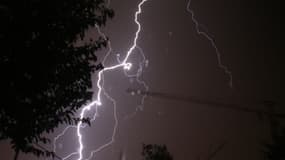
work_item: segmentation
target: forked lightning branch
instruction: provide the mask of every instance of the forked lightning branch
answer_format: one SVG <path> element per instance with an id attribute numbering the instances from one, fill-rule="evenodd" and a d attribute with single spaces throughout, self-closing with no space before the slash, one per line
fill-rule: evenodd
<path id="1" fill-rule="evenodd" d="M 95 109 L 97 114 L 97 112 L 98 106 L 103 105 L 104 105 L 101 100 L 102 94 L 103 94 L 113 103 L 114 107 L 114 117 L 116 121 L 116 123 L 113 132 L 112 139 L 110 142 L 103 145 L 95 150 L 92 151 L 90 156 L 86 159 L 91 159 L 94 153 L 98 152 L 108 146 L 114 142 L 114 138 L 117 126 L 116 108 L 116 104 L 115 100 L 108 95 L 105 91 L 103 87 L 104 81 L 103 77 L 105 72 L 111 72 L 116 69 L 121 68 L 125 70 L 130 70 L 133 64 L 129 62 L 129 58 L 135 49 L 138 48 L 137 43 L 141 29 L 141 25 L 139 21 L 138 22 L 138 17 L 142 12 L 142 5 L 148 0 L 143 0 L 138 4 L 137 8 L 138 8 L 136 12 L 135 13 L 134 22 L 136 23 L 137 27 L 136 33 L 131 46 L 125 55 L 124 59 L 118 63 L 118 64 L 107 67 L 98 72 L 98 79 L 96 83 L 97 88 L 97 92 L 96 99 L 87 105 L 83 107 L 80 113 L 80 118 L 83 119 L 88 111 Z M 76 148 L 78 148 L 76 152 L 71 153 L 65 157 L 64 156 L 63 160 L 67 160 L 73 156 L 78 155 L 78 156 L 77 160 L 83 160 L 83 151 L 85 147 L 83 141 L 82 141 L 84 134 L 81 132 L 82 128 L 85 128 L 81 120 L 77 125 L 76 128 L 76 134 L 79 146 Z M 56 151 L 56 142 L 59 137 L 63 136 L 68 129 L 73 127 L 75 126 L 67 126 L 62 133 L 55 137 L 54 142 L 54 151 Z M 111 50 L 110 42 L 108 42 L 109 51 L 103 61 L 104 62 L 109 54 Z M 101 32 L 99 28 L 97 27 L 98 31 L 101 36 L 105 37 L 105 35 Z M 96 116 L 93 116 L 95 117 L 91 120 L 95 120 Z M 141 74 L 137 74 L 138 77 Z M 138 73 L 140 72 L 142 71 L 138 71 Z"/>
<path id="2" fill-rule="evenodd" d="M 126 76 L 131 77 L 136 77 L 137 82 L 142 85 L 143 85 L 146 91 L 149 89 L 145 82 L 139 79 L 139 78 L 142 73 L 143 65 L 146 61 L 145 56 L 141 48 L 137 45 L 137 41 L 139 37 L 141 30 L 141 25 L 138 19 L 139 16 L 142 12 L 142 7 L 147 0 L 141 0 L 137 7 L 137 11 L 135 12 L 134 21 L 137 25 L 137 29 L 131 46 L 126 53 L 123 60 L 118 59 L 118 63 L 114 65 L 105 68 L 98 72 L 98 78 L 96 84 L 97 90 L 96 99 L 92 101 L 87 105 L 82 107 L 80 114 L 80 118 L 83 119 L 87 114 L 90 110 L 95 110 L 95 114 L 91 122 L 95 121 L 98 109 L 98 106 L 104 105 L 101 100 L 102 95 L 112 102 L 114 109 L 114 114 L 115 124 L 113 129 L 113 133 L 110 141 L 93 150 L 89 156 L 82 155 L 85 148 L 83 140 L 84 134 L 82 131 L 86 126 L 81 121 L 75 126 L 69 126 L 64 129 L 61 133 L 54 138 L 53 145 L 53 151 L 56 152 L 56 144 L 58 139 L 62 136 L 71 128 L 76 128 L 76 136 L 78 143 L 77 150 L 74 152 L 69 154 L 61 159 L 68 160 L 76 156 L 76 160 L 91 160 L 95 153 L 99 152 L 103 149 L 109 146 L 114 142 L 115 138 L 116 132 L 118 125 L 116 102 L 112 97 L 108 95 L 104 88 L 104 72 L 111 72 L 117 69 L 123 69 Z M 202 36 L 208 40 L 213 48 L 215 49 L 215 53 L 218 61 L 218 65 L 224 72 L 229 78 L 229 86 L 232 87 L 232 74 L 230 70 L 226 66 L 222 64 L 221 55 L 215 43 L 213 38 L 203 31 L 201 31 L 199 23 L 195 17 L 194 12 L 191 8 L 191 0 L 189 0 L 187 4 L 186 9 L 191 15 L 191 19 L 195 27 L 197 34 Z M 126 71 L 130 70 L 133 65 L 129 58 L 133 53 L 134 49 L 138 49 L 140 54 L 143 58 L 143 62 L 138 65 L 139 67 L 135 75 L 128 75 Z M 109 49 L 102 62 L 103 64 L 108 57 L 112 51 L 111 43 L 112 42 L 108 41 L 108 47 Z M 105 34 L 101 32 L 99 27 L 97 25 L 96 27 L 101 37 L 106 38 Z M 146 95 L 143 95 L 142 100 L 142 105 Z M 87 156 L 89 158 L 83 158 Z M 110 2 L 108 0 L 108 5 Z"/>

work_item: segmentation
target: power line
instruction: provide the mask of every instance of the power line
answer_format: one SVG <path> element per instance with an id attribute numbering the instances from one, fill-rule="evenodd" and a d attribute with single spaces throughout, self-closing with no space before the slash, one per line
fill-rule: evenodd
<path id="1" fill-rule="evenodd" d="M 285 118 L 285 113 L 279 113 L 271 111 L 270 108 L 264 109 L 265 110 L 259 109 L 255 109 L 244 107 L 246 105 L 238 104 L 234 104 L 226 103 L 215 101 L 198 98 L 193 96 L 189 96 L 179 95 L 168 93 L 159 92 L 147 91 L 143 91 L 129 88 L 128 90 L 127 88 L 127 92 L 133 95 L 146 95 L 151 97 L 158 98 L 166 100 L 171 100 L 184 102 L 188 103 L 201 104 L 206 105 L 209 107 L 223 108 L 228 109 L 245 112 L 251 113 L 255 113 L 259 115 L 268 115 L 280 118 Z M 276 104 L 272 101 L 264 101 L 262 102 L 258 102 L 250 104 L 251 105 L 255 104 L 256 105 L 261 105 L 261 104 L 266 106 L 268 107 L 273 106 Z"/>

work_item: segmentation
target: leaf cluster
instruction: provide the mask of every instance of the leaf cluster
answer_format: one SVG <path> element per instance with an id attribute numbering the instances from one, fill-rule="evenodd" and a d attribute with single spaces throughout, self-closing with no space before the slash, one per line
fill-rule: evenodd
<path id="1" fill-rule="evenodd" d="M 98 35 L 96 39 L 83 40 L 87 30 L 95 26 L 104 26 L 107 20 L 113 17 L 114 12 L 106 6 L 105 0 L 51 0 L 47 1 L 41 0 L 1 0 L 0 5 L 0 71 L 1 75 L 0 82 L 1 93 L 0 110 L 0 140 L 5 139 L 9 139 L 14 149 L 26 153 L 32 153 L 39 156 L 53 156 L 53 153 L 44 151 L 32 145 L 36 143 L 48 143 L 51 141 L 42 134 L 45 133 L 50 133 L 61 124 L 75 124 L 81 120 L 76 117 L 75 113 L 79 108 L 92 98 L 92 87 L 91 76 L 92 72 L 103 68 L 102 64 L 98 63 L 95 51 L 107 45 L 107 40 Z M 89 123 L 88 118 L 81 121 Z M 83 42 L 78 45 L 79 39 Z"/>
<path id="2" fill-rule="evenodd" d="M 270 160 L 284 160 L 285 158 L 285 127 L 281 125 L 281 120 L 285 120 L 284 119 L 278 120 L 276 118 L 270 117 L 270 127 L 271 137 L 272 139 L 271 143 L 266 143 L 262 146 L 264 146 L 264 150 L 263 152 L 265 156 L 265 159 Z"/>
<path id="3" fill-rule="evenodd" d="M 172 155 L 168 152 L 167 147 L 165 145 L 149 144 L 143 144 L 143 148 L 142 155 L 144 158 L 144 160 L 173 160 L 173 159 Z"/>

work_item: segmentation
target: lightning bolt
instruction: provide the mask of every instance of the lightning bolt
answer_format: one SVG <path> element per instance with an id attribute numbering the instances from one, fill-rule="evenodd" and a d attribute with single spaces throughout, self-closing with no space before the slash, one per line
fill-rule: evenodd
<path id="1" fill-rule="evenodd" d="M 220 67 L 227 75 L 229 79 L 229 85 L 232 89 L 233 85 L 233 80 L 231 71 L 228 68 L 228 67 L 223 64 L 221 58 L 221 54 L 217 46 L 213 37 L 208 34 L 208 33 L 201 30 L 201 25 L 197 19 L 195 18 L 195 14 L 193 10 L 191 8 L 191 4 L 192 0 L 189 0 L 187 4 L 186 10 L 191 14 L 191 18 L 195 26 L 196 31 L 199 35 L 203 36 L 209 41 L 211 45 L 215 50 L 216 55 L 217 57 L 219 69 Z"/>
<path id="2" fill-rule="evenodd" d="M 143 68 L 148 66 L 148 60 L 146 58 L 142 48 L 138 46 L 136 46 L 140 54 L 143 59 L 139 64 L 139 67 L 136 73 L 134 74 L 128 74 L 127 70 L 124 70 L 125 77 L 126 76 L 130 78 L 135 78 L 138 84 L 142 85 L 144 87 L 145 91 L 149 91 L 149 87 L 146 83 L 146 82 L 140 79 L 141 76 L 143 72 Z M 142 94 L 140 93 L 142 96 L 140 104 L 136 108 L 135 112 L 132 113 L 126 116 L 125 116 L 124 120 L 129 119 L 135 116 L 138 111 L 143 110 L 144 102 L 147 96 L 147 94 Z M 137 90 L 137 92 L 141 92 L 141 90 Z M 131 94 L 134 95 L 134 93 Z"/>
<path id="3" fill-rule="evenodd" d="M 142 75 L 143 67 L 147 66 L 148 62 L 145 57 L 142 49 L 137 45 L 137 41 L 139 37 L 141 30 L 141 25 L 138 20 L 138 16 L 143 12 L 141 8 L 144 3 L 149 0 L 141 0 L 137 7 L 138 8 L 135 14 L 134 22 L 136 23 L 137 27 L 133 41 L 132 45 L 127 52 L 123 60 L 121 62 L 118 58 L 118 64 L 107 67 L 98 72 L 98 79 L 96 83 L 96 86 L 98 90 L 95 100 L 91 101 L 88 105 L 84 106 L 80 112 L 80 118 L 83 119 L 88 111 L 90 111 L 94 106 L 95 110 L 95 114 L 91 120 L 91 122 L 95 121 L 97 116 L 98 110 L 98 106 L 101 106 L 102 104 L 101 98 L 102 94 L 108 98 L 113 104 L 114 110 L 113 114 L 115 121 L 115 123 L 111 140 L 107 143 L 92 151 L 90 155 L 86 160 L 90 160 L 94 154 L 98 152 L 112 144 L 115 140 L 116 131 L 118 126 L 117 109 L 116 101 L 105 91 L 104 87 L 104 73 L 108 71 L 112 71 L 120 68 L 124 68 L 124 72 L 127 77 L 131 78 L 135 77 L 137 82 L 145 87 L 146 90 L 148 90 L 148 87 L 144 81 L 138 78 Z M 86 127 L 86 124 L 83 124 L 81 120 L 76 126 L 69 126 L 64 129 L 61 133 L 54 138 L 53 143 L 53 151 L 56 152 L 56 143 L 60 137 L 64 136 L 70 129 L 76 129 L 76 135 L 79 143 L 78 150 L 72 153 L 61 159 L 66 160 L 78 154 L 78 160 L 83 160 L 83 155 L 84 145 L 82 139 L 84 135 L 82 134 L 81 129 Z M 139 64 L 139 68 L 135 74 L 128 74 L 127 70 L 130 70 L 133 64 L 129 62 L 129 58 L 133 52 L 137 48 L 139 52 L 143 58 L 142 62 Z M 102 63 L 105 67 L 104 63 L 112 51 L 111 43 L 112 42 L 108 41 L 108 51 L 106 55 L 102 61 Z M 95 26 L 100 36 L 107 40 L 107 38 L 104 33 L 100 30 L 99 26 Z M 146 94 L 142 98 L 141 105 L 143 104 L 146 97 Z M 108 5 L 111 3 L 108 1 Z"/>

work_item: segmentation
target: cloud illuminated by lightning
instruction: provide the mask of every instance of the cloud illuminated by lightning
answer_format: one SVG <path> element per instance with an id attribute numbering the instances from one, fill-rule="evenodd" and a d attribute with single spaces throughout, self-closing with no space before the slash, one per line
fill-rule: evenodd
<path id="1" fill-rule="evenodd" d="M 117 108 L 115 100 L 110 96 L 107 93 L 103 87 L 104 83 L 104 72 L 111 71 L 120 68 L 124 68 L 124 71 L 130 70 L 132 66 L 132 63 L 128 61 L 130 56 L 136 48 L 138 48 L 143 58 L 143 62 L 139 63 L 139 68 L 135 75 L 128 75 L 126 71 L 125 73 L 128 77 L 136 77 L 137 82 L 145 87 L 147 91 L 148 87 L 145 82 L 139 79 L 139 77 L 142 73 L 143 64 L 148 63 L 146 60 L 142 50 L 137 44 L 137 42 L 141 28 L 140 22 L 138 21 L 138 17 L 142 12 L 141 6 L 148 0 L 141 0 L 137 7 L 138 7 L 137 11 L 135 12 L 135 16 L 134 21 L 137 25 L 137 29 L 135 35 L 132 45 L 127 52 L 123 60 L 118 62 L 118 64 L 107 67 L 98 72 L 98 79 L 96 83 L 96 86 L 98 90 L 96 97 L 96 99 L 91 102 L 87 105 L 83 107 L 80 113 L 80 118 L 83 119 L 88 111 L 95 107 L 95 114 L 91 120 L 91 122 L 95 121 L 98 111 L 98 106 L 102 105 L 101 97 L 103 93 L 113 104 L 114 109 L 113 115 L 115 119 L 115 123 L 111 140 L 107 143 L 92 151 L 90 155 L 86 160 L 90 160 L 94 154 L 100 151 L 114 142 L 117 128 L 118 127 Z M 59 138 L 65 135 L 65 134 L 69 129 L 74 128 L 76 129 L 76 134 L 78 141 L 79 145 L 77 151 L 70 154 L 63 158 L 63 160 L 66 160 L 73 156 L 78 155 L 77 160 L 83 160 L 83 155 L 84 145 L 82 139 L 84 135 L 81 133 L 81 129 L 86 127 L 86 124 L 83 124 L 81 120 L 76 126 L 69 126 L 64 129 L 61 133 L 54 138 L 53 145 L 53 151 L 56 152 L 56 143 Z M 102 62 L 103 65 L 109 55 L 112 51 L 111 43 L 112 42 L 108 41 L 108 51 Z M 99 26 L 96 26 L 97 30 L 101 37 L 107 39 L 104 33 L 101 32 Z M 141 103 L 143 103 L 145 97 L 144 95 Z M 110 1 L 108 1 L 109 6 Z"/>
<path id="2" fill-rule="evenodd" d="M 217 58 L 218 62 L 218 66 L 228 75 L 229 79 L 229 85 L 232 89 L 233 85 L 233 80 L 231 71 L 228 68 L 228 67 L 223 64 L 221 58 L 221 54 L 215 42 L 213 37 L 208 34 L 208 33 L 201 30 L 201 25 L 195 17 L 195 13 L 194 12 L 191 8 L 191 4 L 192 0 L 189 0 L 186 7 L 187 11 L 191 14 L 191 18 L 193 22 L 195 25 L 196 32 L 200 35 L 204 36 L 210 42 L 212 46 L 215 50 L 215 51 Z"/>
<path id="3" fill-rule="evenodd" d="M 84 118 L 87 112 L 94 108 L 96 112 L 91 120 L 91 122 L 95 121 L 97 116 L 98 110 L 98 106 L 101 106 L 102 104 L 101 98 L 102 94 L 108 98 L 113 104 L 114 110 L 113 114 L 115 121 L 115 123 L 111 140 L 107 143 L 92 151 L 89 157 L 84 160 L 90 160 L 94 154 L 100 151 L 113 143 L 115 139 L 116 132 L 118 125 L 118 121 L 116 112 L 117 108 L 116 101 L 110 96 L 108 94 L 103 87 L 104 85 L 104 73 L 107 71 L 112 71 L 121 68 L 123 68 L 126 76 L 130 78 L 136 78 L 136 80 L 139 84 L 143 85 L 147 92 L 148 88 L 145 82 L 139 79 L 142 73 L 143 67 L 145 65 L 149 62 L 146 60 L 142 49 L 137 45 L 137 41 L 139 37 L 141 30 L 141 25 L 138 20 L 138 16 L 143 12 L 141 8 L 144 3 L 149 0 L 141 0 L 137 7 L 138 8 L 135 14 L 134 22 L 135 22 L 137 26 L 137 30 L 134 37 L 132 45 L 127 52 L 122 60 L 118 60 L 118 64 L 106 67 L 102 70 L 98 72 L 98 79 L 96 83 L 96 86 L 98 90 L 96 97 L 97 98 L 87 105 L 83 107 L 80 113 L 80 118 Z M 187 4 L 187 10 L 191 15 L 192 20 L 195 25 L 196 32 L 200 35 L 204 36 L 208 40 L 209 40 L 216 53 L 219 67 L 224 70 L 224 72 L 228 75 L 229 79 L 229 86 L 232 87 L 233 85 L 232 78 L 232 74 L 230 70 L 223 64 L 221 58 L 221 54 L 213 38 L 207 33 L 201 30 L 201 26 L 195 17 L 194 12 L 190 7 L 191 5 L 191 0 L 189 0 Z M 78 160 L 83 160 L 83 155 L 84 145 L 82 139 L 84 135 L 81 133 L 81 129 L 87 126 L 80 121 L 77 126 L 69 126 L 66 128 L 58 135 L 54 139 L 54 146 L 53 151 L 56 152 L 56 141 L 67 132 L 70 128 L 76 129 L 76 135 L 78 140 L 79 146 L 77 151 L 70 154 L 63 158 L 63 160 L 67 160 L 73 156 L 78 155 Z M 139 68 L 135 74 L 128 74 L 127 70 L 130 70 L 133 64 L 129 60 L 130 55 L 132 54 L 136 48 L 143 58 L 142 62 L 139 64 Z M 104 63 L 112 51 L 111 43 L 112 42 L 108 41 L 108 47 L 109 49 L 106 55 L 102 61 L 102 63 L 105 67 Z M 105 35 L 101 32 L 99 27 L 96 26 L 99 34 L 105 39 L 107 39 Z M 146 95 L 143 95 L 140 107 L 144 103 Z M 125 118 L 132 117 L 136 112 L 135 113 Z M 110 1 L 108 1 L 109 6 Z M 138 108 L 136 109 L 142 109 Z"/>

